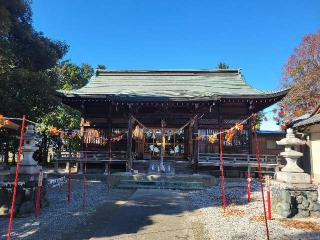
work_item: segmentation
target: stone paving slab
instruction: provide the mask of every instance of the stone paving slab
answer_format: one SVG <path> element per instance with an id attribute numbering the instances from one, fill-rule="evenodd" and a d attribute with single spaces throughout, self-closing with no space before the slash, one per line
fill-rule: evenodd
<path id="1" fill-rule="evenodd" d="M 114 239 L 122 239 L 129 240 L 133 239 L 146 240 L 171 239 L 194 239 L 194 230 L 188 216 L 189 205 L 187 201 L 187 193 L 177 191 L 158 189 L 138 189 L 128 200 L 123 202 L 116 208 L 109 204 L 105 204 L 100 207 L 95 214 L 88 219 L 87 226 L 80 227 L 78 231 L 65 236 L 64 239 L 78 239 L 97 239 L 101 240 Z"/>

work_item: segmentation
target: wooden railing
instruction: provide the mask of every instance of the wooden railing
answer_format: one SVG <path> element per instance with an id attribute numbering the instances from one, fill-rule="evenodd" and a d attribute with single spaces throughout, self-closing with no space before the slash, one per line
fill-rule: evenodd
<path id="1" fill-rule="evenodd" d="M 255 154 L 223 154 L 223 159 L 226 164 L 232 164 L 233 162 L 233 165 L 240 164 L 244 164 L 246 165 L 251 163 L 256 165 L 257 161 L 256 156 Z M 214 165 L 219 164 L 220 160 L 220 155 L 217 153 L 199 153 L 199 165 Z M 261 155 L 260 158 L 262 164 L 265 165 L 269 164 L 271 165 L 275 165 L 279 164 L 279 160 L 277 155 Z"/>
<path id="2" fill-rule="evenodd" d="M 87 162 L 106 162 L 110 161 L 114 162 L 119 161 L 127 161 L 126 151 L 112 151 L 111 153 L 107 151 L 87 151 Z M 241 166 L 256 165 L 257 163 L 256 154 L 223 154 L 223 159 L 226 166 Z M 76 151 L 72 152 L 64 151 L 59 152 L 55 152 L 53 157 L 53 161 L 60 162 L 83 162 L 85 158 L 85 151 Z M 220 155 L 217 153 L 199 153 L 199 165 L 206 166 L 218 166 L 220 163 Z M 277 155 L 260 155 L 261 164 L 264 166 L 275 166 L 279 165 L 279 160 Z"/>
<path id="3" fill-rule="evenodd" d="M 87 161 L 90 162 L 96 162 L 113 161 L 120 160 L 125 161 L 126 159 L 126 151 L 111 151 L 111 153 L 108 151 L 87 151 Z M 72 151 L 74 152 L 65 151 L 57 152 L 59 151 L 55 152 L 53 157 L 53 161 L 62 161 L 68 162 L 70 161 L 83 162 L 85 158 L 85 152 L 83 151 Z"/>

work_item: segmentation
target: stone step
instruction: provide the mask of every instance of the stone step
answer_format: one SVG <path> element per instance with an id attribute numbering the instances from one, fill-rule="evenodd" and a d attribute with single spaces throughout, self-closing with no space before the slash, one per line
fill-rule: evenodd
<path id="1" fill-rule="evenodd" d="M 171 180 L 166 181 L 148 180 L 121 180 L 120 183 L 125 184 L 131 184 L 148 185 L 178 185 L 180 186 L 185 185 L 202 186 L 203 186 L 202 182 L 194 181 L 169 181 Z"/>
<path id="2" fill-rule="evenodd" d="M 191 191 L 202 190 L 205 188 L 201 187 L 186 187 L 178 186 L 174 187 L 162 186 L 145 186 L 147 185 L 136 186 L 120 184 L 120 185 L 117 186 L 117 188 L 122 189 L 165 189 L 180 190 Z"/>
<path id="3" fill-rule="evenodd" d="M 171 189 L 192 190 L 199 190 L 204 189 L 203 183 L 201 182 L 196 182 L 176 181 L 158 181 L 132 180 L 121 180 L 118 186 L 118 188 L 144 188 Z"/>

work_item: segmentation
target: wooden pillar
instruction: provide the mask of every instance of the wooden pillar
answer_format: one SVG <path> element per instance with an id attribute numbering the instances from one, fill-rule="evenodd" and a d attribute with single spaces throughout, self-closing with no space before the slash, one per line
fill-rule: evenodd
<path id="1" fill-rule="evenodd" d="M 112 158 L 112 119 L 111 115 L 112 109 L 112 105 L 109 103 L 107 106 L 107 113 L 106 111 L 107 115 L 106 116 L 108 125 L 107 132 L 107 136 L 108 140 L 106 145 L 108 149 L 109 160 L 113 159 Z"/>
<path id="2" fill-rule="evenodd" d="M 188 129 L 188 142 L 189 146 L 188 144 L 189 156 L 192 157 L 193 157 L 193 136 L 192 125 L 190 125 Z"/>
<path id="3" fill-rule="evenodd" d="M 83 162 L 82 157 L 78 163 L 79 165 L 79 169 L 78 174 L 83 174 Z"/>
<path id="4" fill-rule="evenodd" d="M 251 118 L 247 121 L 248 129 L 248 154 L 252 154 L 254 152 L 253 149 L 254 145 L 253 144 L 253 132 L 252 130 L 255 123 L 255 119 L 254 121 L 253 118 Z M 253 111 L 253 105 L 252 100 L 248 105 L 248 111 L 250 117 L 254 112 Z"/>
<path id="5" fill-rule="evenodd" d="M 54 163 L 54 172 L 57 173 L 58 173 L 58 170 L 59 164 L 57 159 Z"/>
<path id="6" fill-rule="evenodd" d="M 219 131 L 221 131 L 219 130 L 225 126 L 222 125 L 224 125 L 223 121 L 222 108 L 222 103 L 218 103 L 217 109 L 218 111 L 217 115 L 218 113 L 218 121 Z"/>
<path id="7" fill-rule="evenodd" d="M 110 170 L 109 166 L 110 162 L 105 162 L 105 168 L 104 175 L 108 175 Z"/>
<path id="8" fill-rule="evenodd" d="M 65 172 L 68 173 L 69 171 L 70 166 L 70 162 L 68 162 L 70 161 L 66 162 Z"/>
<path id="9" fill-rule="evenodd" d="M 194 162 L 193 160 L 194 173 L 197 174 L 198 172 L 199 153 L 199 148 L 198 131 L 198 121 L 197 117 L 194 121 L 192 134 L 193 144 L 193 156 Z"/>
<path id="10" fill-rule="evenodd" d="M 161 171 L 165 171 L 164 165 L 164 161 L 165 147 L 165 141 L 164 128 L 166 124 L 164 120 L 161 120 L 161 133 L 162 141 L 161 145 L 160 158 L 160 169 Z"/>
<path id="11" fill-rule="evenodd" d="M 189 129 L 189 126 L 187 126 L 184 130 L 184 143 L 183 141 L 184 147 L 184 156 L 186 159 L 189 155 L 189 137 L 188 133 Z"/>
<path id="12" fill-rule="evenodd" d="M 174 138 L 173 143 L 174 155 L 174 159 L 175 161 L 176 154 L 175 150 L 176 146 L 176 141 L 175 132 L 173 135 L 173 140 Z"/>
<path id="13" fill-rule="evenodd" d="M 222 112 L 222 103 L 218 103 L 218 125 L 219 127 L 218 132 L 224 131 L 224 122 Z M 224 135 L 223 134 L 222 140 L 222 144 L 220 144 L 220 135 L 218 135 L 219 143 L 219 157 L 220 155 L 221 147 L 220 147 L 221 145 L 223 149 L 224 143 L 223 139 Z M 221 169 L 221 166 L 220 167 Z"/>
<path id="14" fill-rule="evenodd" d="M 134 120 L 130 115 L 128 122 L 127 142 L 127 171 L 131 171 L 133 167 L 132 150 L 132 140 L 133 126 Z"/>
<path id="15" fill-rule="evenodd" d="M 253 130 L 252 132 L 253 124 L 254 124 L 252 120 L 250 118 L 248 121 L 248 154 L 252 154 L 253 152 Z"/>
<path id="16" fill-rule="evenodd" d="M 153 147 L 152 151 L 152 155 L 150 159 L 152 159 L 152 158 L 154 155 L 155 139 L 155 133 L 153 129 L 152 136 L 152 143 Z"/>
<path id="17" fill-rule="evenodd" d="M 142 157 L 141 155 L 143 161 L 144 159 L 145 145 L 145 132 L 143 131 L 142 147 Z"/>

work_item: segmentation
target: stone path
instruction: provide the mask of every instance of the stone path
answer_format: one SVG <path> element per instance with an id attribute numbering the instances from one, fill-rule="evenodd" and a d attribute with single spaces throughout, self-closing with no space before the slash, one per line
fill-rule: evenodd
<path id="1" fill-rule="evenodd" d="M 142 240 L 173 239 L 203 239 L 200 235 L 199 227 L 189 221 L 189 215 L 192 214 L 188 206 L 187 193 L 177 191 L 149 189 L 139 189 L 126 201 L 119 201 L 114 204 L 106 203 L 101 206 L 94 215 L 90 217 L 85 225 L 79 227 L 63 237 L 63 239 L 136 239 Z"/>

